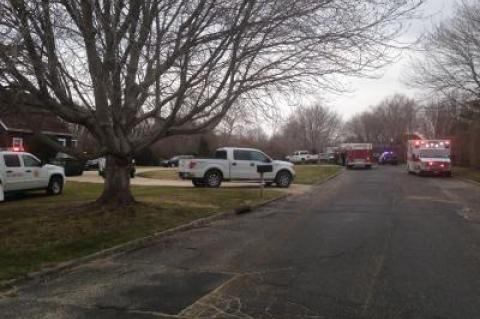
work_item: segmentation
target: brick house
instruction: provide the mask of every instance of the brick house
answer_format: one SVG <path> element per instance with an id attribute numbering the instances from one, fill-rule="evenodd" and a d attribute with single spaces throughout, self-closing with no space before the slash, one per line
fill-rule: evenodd
<path id="1" fill-rule="evenodd" d="M 30 152 L 45 160 L 52 156 L 52 151 L 46 152 L 47 146 L 41 144 L 35 137 L 35 132 L 39 132 L 52 138 L 67 147 L 76 147 L 76 141 L 66 123 L 53 114 L 49 112 L 30 105 L 23 104 L 14 106 L 2 99 L 0 111 L 0 149 L 15 149 Z"/>

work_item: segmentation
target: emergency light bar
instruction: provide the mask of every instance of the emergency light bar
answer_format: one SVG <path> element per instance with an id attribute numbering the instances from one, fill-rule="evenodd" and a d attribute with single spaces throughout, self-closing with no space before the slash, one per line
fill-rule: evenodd
<path id="1" fill-rule="evenodd" d="M 450 141 L 446 141 L 430 140 L 432 141 L 426 140 L 428 141 L 422 140 L 416 140 L 414 143 L 415 148 L 420 148 L 418 147 L 427 148 L 449 148 L 450 146 Z"/>
<path id="2" fill-rule="evenodd" d="M 21 152 L 25 151 L 23 147 L 9 147 L 7 148 L 0 148 L 0 151 L 17 152 Z"/>

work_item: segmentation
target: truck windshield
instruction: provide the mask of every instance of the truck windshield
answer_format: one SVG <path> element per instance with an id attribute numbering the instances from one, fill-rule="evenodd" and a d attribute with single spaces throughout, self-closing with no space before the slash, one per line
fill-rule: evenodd
<path id="1" fill-rule="evenodd" d="M 437 149 L 424 149 L 419 152 L 419 157 L 422 158 L 438 158 L 447 159 L 449 158 L 449 154 L 447 150 Z"/>

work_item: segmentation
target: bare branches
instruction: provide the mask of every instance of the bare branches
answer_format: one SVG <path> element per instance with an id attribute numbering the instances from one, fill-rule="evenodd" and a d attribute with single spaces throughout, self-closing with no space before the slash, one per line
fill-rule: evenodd
<path id="1" fill-rule="evenodd" d="M 475 1 L 465 1 L 458 5 L 454 17 L 439 24 L 425 38 L 423 45 L 424 58 L 414 61 L 415 74 L 411 74 L 411 78 L 417 86 L 428 89 L 432 92 L 439 93 L 448 98 L 455 96 L 462 96 L 467 99 L 480 99 L 480 4 Z"/>
<path id="2" fill-rule="evenodd" d="M 165 137 L 177 134 L 190 134 L 211 129 L 234 107 L 240 108 L 247 99 L 265 94 L 280 94 L 297 88 L 316 90 L 324 88 L 335 89 L 333 76 L 340 74 L 358 75 L 382 66 L 389 61 L 393 41 L 403 28 L 403 22 L 423 0 L 399 0 L 386 2 L 378 0 L 347 1 L 343 0 L 288 1 L 284 0 L 136 0 L 126 1 L 74 0 L 40 1 L 18 0 L 0 0 L 0 12 L 8 12 L 0 19 L 0 35 L 3 46 L 15 48 L 15 54 L 0 49 L 0 86 L 21 88 L 44 102 L 42 106 L 68 121 L 86 127 L 110 155 L 127 156 Z M 264 103 L 255 98 L 247 103 Z"/>
<path id="3" fill-rule="evenodd" d="M 334 145 L 338 140 L 342 122 L 340 117 L 337 113 L 326 107 L 317 101 L 310 106 L 304 107 L 300 107 L 295 114 L 290 117 L 282 129 L 282 136 L 285 142 L 289 147 L 291 152 L 295 150 L 304 149 L 317 153 L 323 151 L 326 147 Z"/>

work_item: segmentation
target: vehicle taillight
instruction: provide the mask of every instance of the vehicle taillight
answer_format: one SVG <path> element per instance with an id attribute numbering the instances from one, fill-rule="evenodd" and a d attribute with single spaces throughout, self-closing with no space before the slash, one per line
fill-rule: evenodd
<path id="1" fill-rule="evenodd" d="M 190 169 L 192 169 L 196 166 L 197 162 L 193 161 L 190 161 L 189 166 Z"/>

